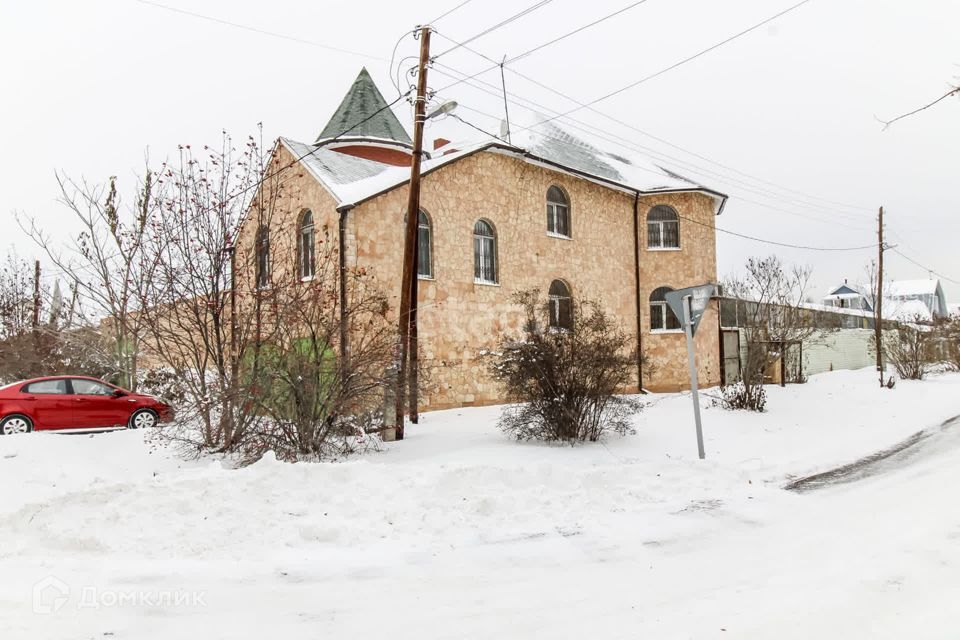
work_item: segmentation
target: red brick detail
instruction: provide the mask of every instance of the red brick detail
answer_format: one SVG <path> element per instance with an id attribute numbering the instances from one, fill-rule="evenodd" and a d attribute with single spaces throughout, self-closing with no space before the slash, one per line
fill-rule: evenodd
<path id="1" fill-rule="evenodd" d="M 364 145 L 346 145 L 333 148 L 332 150 L 349 155 L 396 166 L 409 166 L 411 161 L 411 153 L 398 149 Z"/>

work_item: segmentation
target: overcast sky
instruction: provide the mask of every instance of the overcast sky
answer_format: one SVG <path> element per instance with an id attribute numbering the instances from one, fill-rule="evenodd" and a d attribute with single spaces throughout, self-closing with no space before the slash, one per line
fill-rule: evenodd
<path id="1" fill-rule="evenodd" d="M 888 119 L 940 96 L 960 74 L 960 1 L 814 0 L 773 22 L 695 60 L 596 105 L 599 110 L 685 150 L 675 148 L 585 110 L 572 116 L 622 137 L 627 148 L 651 147 L 665 165 L 732 196 L 717 227 L 775 241 L 821 247 L 863 246 L 875 242 L 877 206 L 886 206 L 889 240 L 913 259 L 958 282 L 943 281 L 948 300 L 960 301 L 960 190 L 960 100 L 952 99 L 883 130 L 876 118 Z M 4 68 L 1 107 L 4 153 L 0 155 L 0 214 L 7 243 L 23 256 L 36 254 L 13 220 L 15 210 L 34 216 L 59 235 L 71 231 L 68 215 L 58 203 L 54 170 L 99 182 L 114 174 L 130 185 L 147 149 L 154 162 L 174 155 L 177 143 L 215 143 L 223 128 L 241 138 L 263 123 L 267 141 L 279 135 L 312 142 L 363 65 L 368 68 L 388 100 L 397 96 L 388 72 L 390 55 L 399 38 L 398 59 L 415 54 L 417 43 L 403 33 L 455 7 L 461 0 L 350 2 L 157 0 L 168 6 L 288 36 L 284 39 L 160 8 L 137 0 L 0 2 L 0 45 Z M 512 64 L 518 71 L 576 99 L 587 102 L 657 72 L 794 4 L 797 0 L 651 0 Z M 554 0 L 530 14 L 472 42 L 470 47 L 494 59 L 513 56 L 630 4 L 631 0 Z M 718 233 L 719 275 L 735 272 L 748 256 L 772 254 L 813 266 L 818 299 L 832 284 L 861 278 L 873 251 L 819 252 L 779 248 Z M 535 2 L 475 0 L 436 22 L 435 53 L 474 35 Z M 484 129 L 498 131 L 498 123 L 465 107 L 501 116 L 502 100 L 462 84 L 443 94 L 462 103 L 459 115 Z M 564 112 L 576 105 L 508 72 L 508 92 Z M 469 74 L 490 66 L 487 61 L 461 48 L 439 61 Z M 888 251 L 887 267 L 893 278 L 926 278 L 927 271 Z M 429 81 L 435 90 L 451 82 L 437 69 Z M 401 102 L 396 112 L 409 129 L 410 113 Z M 426 138 L 445 133 L 439 121 Z M 498 71 L 480 77 L 498 83 Z M 365 54 L 341 53 L 318 44 Z"/>

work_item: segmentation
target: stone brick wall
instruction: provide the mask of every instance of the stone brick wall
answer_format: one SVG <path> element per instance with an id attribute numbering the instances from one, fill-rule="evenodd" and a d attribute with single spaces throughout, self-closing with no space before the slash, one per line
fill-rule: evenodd
<path id="1" fill-rule="evenodd" d="M 276 151 L 266 172 L 268 176 L 276 174 L 276 179 L 266 181 L 254 199 L 264 203 L 262 218 L 270 233 L 271 278 L 275 281 L 282 279 L 293 279 L 297 277 L 296 253 L 297 243 L 297 229 L 301 214 L 308 209 L 312 212 L 318 243 L 330 241 L 335 249 L 337 243 L 339 218 L 336 201 L 326 188 L 320 183 L 300 164 L 284 169 L 296 159 L 282 144 Z M 238 289 L 248 289 L 254 285 L 254 243 L 258 225 L 255 213 L 251 209 L 238 232 L 236 260 Z M 318 255 L 328 247 L 317 247 Z"/>
<path id="2" fill-rule="evenodd" d="M 421 362 L 427 372 L 422 399 L 425 409 L 502 402 L 500 391 L 488 376 L 481 352 L 495 349 L 502 334 L 519 330 L 520 315 L 509 299 L 515 292 L 538 287 L 545 293 L 553 279 L 564 279 L 574 296 L 597 299 L 620 320 L 629 336 L 636 336 L 636 305 L 634 284 L 633 195 L 497 153 L 480 152 L 424 176 L 421 203 L 432 222 L 434 279 L 419 281 Z M 712 200 L 700 194 L 666 194 L 655 199 L 641 198 L 641 315 L 643 347 L 651 362 L 643 381 L 645 389 L 670 390 L 689 387 L 684 335 L 649 332 L 648 301 L 651 290 L 666 285 L 676 288 L 715 281 L 716 269 Z M 349 213 L 349 255 L 354 264 L 371 269 L 396 308 L 402 257 L 402 231 L 408 191 L 404 186 L 362 204 Z M 653 204 L 668 204 L 701 224 L 681 222 L 681 247 L 680 251 L 647 251 L 644 215 Z M 496 229 L 498 249 L 498 285 L 474 283 L 473 267 L 473 225 L 479 217 L 488 220 Z M 719 384 L 717 314 L 713 309 L 703 319 L 697 338 L 701 385 Z M 563 188 L 571 203 L 571 239 L 558 238 L 547 234 L 545 197 L 551 184 Z"/>
<path id="3" fill-rule="evenodd" d="M 640 198 L 640 212 L 643 217 L 654 205 L 665 204 L 674 208 L 680 217 L 680 249 L 648 249 L 647 227 L 642 218 L 640 227 L 641 245 L 640 278 L 644 351 L 651 360 L 651 372 L 644 377 L 644 387 L 656 391 L 673 391 L 689 388 L 689 380 L 685 336 L 682 331 L 665 332 L 650 330 L 649 305 L 650 296 L 657 287 L 666 286 L 676 289 L 717 281 L 716 270 L 716 246 L 713 201 L 703 194 L 685 193 L 653 197 L 649 196 Z M 719 308 L 717 302 L 713 300 L 703 316 L 695 337 L 699 382 L 701 386 L 711 386 L 720 384 L 719 337 Z"/>
<path id="4" fill-rule="evenodd" d="M 634 269 L 634 195 L 496 152 L 479 152 L 423 176 L 421 203 L 432 224 L 433 278 L 419 280 L 419 328 L 424 410 L 502 402 L 501 391 L 489 376 L 482 352 L 495 349 L 502 335 L 520 330 L 520 312 L 510 299 L 514 293 L 538 286 L 545 294 L 554 278 L 566 282 L 574 296 L 600 300 L 622 323 L 627 334 L 635 339 L 637 326 Z M 649 294 L 660 285 L 676 288 L 717 281 L 713 200 L 702 194 L 682 193 L 640 197 L 640 261 L 642 348 L 649 361 L 644 370 L 643 387 L 655 391 L 689 388 L 685 341 L 682 332 L 651 332 L 649 314 Z M 407 188 L 403 186 L 361 204 L 349 211 L 347 222 L 347 260 L 351 266 L 366 268 L 390 299 L 392 310 L 398 307 Z M 284 172 L 282 193 L 270 215 L 273 278 L 293 278 L 296 250 L 296 222 L 303 209 L 312 209 L 320 240 L 327 225 L 331 242 L 337 242 L 338 215 L 334 198 L 303 168 L 298 166 Z M 702 320 L 696 339 L 701 386 L 717 385 L 720 379 L 718 313 L 713 303 Z M 473 226 L 480 217 L 490 222 L 497 232 L 498 285 L 475 283 L 473 268 Z M 661 251 L 647 249 L 645 213 L 656 204 L 668 204 L 680 214 L 680 249 Z M 547 233 L 546 193 L 551 184 L 562 188 L 570 202 L 571 233 L 568 240 Z M 253 242 L 257 224 L 248 220 L 238 236 L 238 276 L 242 287 L 253 283 Z M 294 159 L 282 146 L 273 160 L 276 169 Z"/>

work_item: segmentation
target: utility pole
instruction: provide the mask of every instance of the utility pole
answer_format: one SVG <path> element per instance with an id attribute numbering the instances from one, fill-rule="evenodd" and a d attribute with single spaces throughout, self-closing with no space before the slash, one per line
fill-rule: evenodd
<path id="1" fill-rule="evenodd" d="M 40 283 L 41 269 L 39 260 L 35 260 L 35 273 L 34 292 L 33 307 L 32 328 L 35 334 L 39 328 L 41 299 L 40 292 Z"/>
<path id="2" fill-rule="evenodd" d="M 426 26 L 420 29 L 421 46 L 419 59 L 417 93 L 415 104 L 413 150 L 406 222 L 399 315 L 399 358 L 395 399 L 396 405 L 396 439 L 402 440 L 404 436 L 404 406 L 407 377 L 407 353 L 415 354 L 417 347 L 416 339 L 417 333 L 416 322 L 418 286 L 417 277 L 417 243 L 420 202 L 420 174 L 423 149 L 423 134 L 426 112 L 427 67 L 429 60 L 430 27 Z M 416 416 L 418 395 L 415 375 L 410 385 L 411 416 Z M 411 355 L 411 367 L 417 367 L 417 356 Z"/>
<path id="3" fill-rule="evenodd" d="M 883 237 L 884 226 L 883 221 L 884 211 L 882 205 L 879 209 L 878 220 L 878 264 L 875 309 L 875 333 L 876 363 L 881 389 L 884 385 L 884 372 L 882 342 L 882 323 L 883 317 L 882 312 L 883 290 L 883 260 L 885 247 Z"/>
<path id="4" fill-rule="evenodd" d="M 507 93 L 505 84 L 504 65 L 506 61 L 506 56 L 505 54 L 500 65 L 501 77 L 504 102 L 505 117 L 506 129 L 505 136 L 507 144 L 511 144 L 510 125 L 510 120 L 509 115 Z"/>

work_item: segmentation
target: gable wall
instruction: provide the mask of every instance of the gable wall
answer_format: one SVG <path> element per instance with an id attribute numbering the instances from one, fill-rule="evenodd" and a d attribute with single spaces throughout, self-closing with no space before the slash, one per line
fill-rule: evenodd
<path id="1" fill-rule="evenodd" d="M 636 336 L 636 305 L 634 289 L 633 195 L 495 153 L 483 152 L 463 159 L 423 177 L 421 205 L 431 218 L 433 227 L 434 280 L 419 280 L 421 362 L 428 372 L 422 386 L 425 409 L 502 402 L 500 391 L 488 376 L 482 351 L 495 349 L 501 335 L 519 330 L 520 314 L 509 298 L 516 292 L 536 287 L 545 293 L 554 278 L 566 280 L 574 296 L 597 299 L 620 320 L 631 339 Z M 670 204 L 684 216 L 703 222 L 707 227 L 681 221 L 681 251 L 664 252 L 646 251 L 645 223 L 641 217 L 641 313 L 643 348 L 652 361 L 644 376 L 644 386 L 657 391 L 689 387 L 683 334 L 650 334 L 647 301 L 652 290 L 665 284 L 677 288 L 717 280 L 712 200 L 700 194 L 667 194 L 654 199 L 641 198 L 641 216 L 654 204 Z M 349 212 L 348 259 L 372 272 L 391 299 L 391 307 L 397 309 L 403 246 L 403 216 L 409 194 L 404 186 L 362 204 Z M 499 286 L 474 283 L 472 225 L 481 217 L 490 221 L 497 230 Z M 717 314 L 715 307 L 705 316 L 697 336 L 702 386 L 719 383 Z M 571 200 L 571 240 L 546 235 L 545 191 L 554 183 L 564 189 Z"/>
<path id="2" fill-rule="evenodd" d="M 271 193 L 279 187 L 279 196 L 263 215 L 270 231 L 271 279 L 295 279 L 296 270 L 297 226 L 301 212 L 309 208 L 313 215 L 318 242 L 328 240 L 336 247 L 338 235 L 338 217 L 336 201 L 326 188 L 320 183 L 299 163 L 284 170 L 295 158 L 287 148 L 279 145 L 266 172 L 267 176 L 277 174 L 276 180 L 266 180 L 260 188 L 264 192 L 257 195 L 265 202 L 272 202 Z M 254 282 L 254 242 L 258 225 L 255 213 L 251 209 L 238 232 L 236 260 L 238 287 L 251 288 Z M 318 247 L 317 252 L 318 257 L 322 249 Z M 325 237 L 324 226 L 329 236 Z"/>

